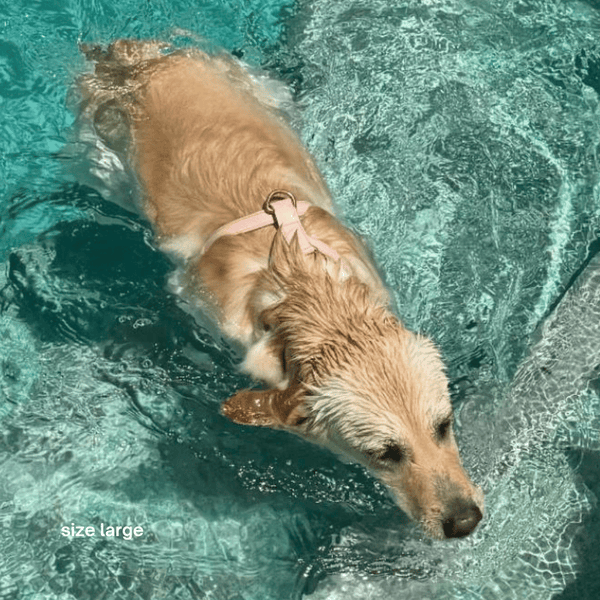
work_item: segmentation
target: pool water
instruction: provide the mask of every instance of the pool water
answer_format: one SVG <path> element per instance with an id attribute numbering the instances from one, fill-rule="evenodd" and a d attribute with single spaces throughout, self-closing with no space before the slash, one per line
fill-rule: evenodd
<path id="1" fill-rule="evenodd" d="M 0 1 L 0 546 L 0 599 L 113 599 L 318 600 L 419 599 L 595 599 L 600 597 L 600 221 L 600 4 L 594 0 L 320 0 L 100 1 Z M 383 488 L 359 467 L 342 463 L 327 452 L 284 433 L 239 427 L 219 416 L 219 403 L 250 382 L 236 372 L 238 356 L 207 322 L 194 322 L 165 285 L 173 266 L 155 248 L 147 225 L 70 177 L 63 150 L 74 119 L 65 100 L 74 76 L 84 67 L 77 42 L 106 42 L 121 36 L 160 37 L 180 45 L 201 43 L 224 47 L 287 82 L 302 107 L 304 140 L 318 160 L 345 220 L 369 240 L 406 324 L 436 339 L 447 362 L 463 461 L 486 493 L 486 517 L 472 537 L 448 542 L 431 542 L 395 507 Z M 129 527 L 127 535 L 105 535 L 117 526 Z"/>

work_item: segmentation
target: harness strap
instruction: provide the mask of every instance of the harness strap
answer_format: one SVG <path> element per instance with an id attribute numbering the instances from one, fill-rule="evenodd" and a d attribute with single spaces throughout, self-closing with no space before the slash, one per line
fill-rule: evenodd
<path id="1" fill-rule="evenodd" d="M 200 251 L 203 255 L 218 238 L 225 236 L 236 235 L 252 231 L 273 225 L 280 229 L 287 243 L 291 243 L 295 234 L 301 250 L 305 255 L 317 250 L 337 262 L 340 258 L 339 254 L 325 243 L 307 234 L 299 218 L 306 213 L 311 204 L 303 201 L 297 202 L 294 196 L 289 192 L 281 190 L 275 190 L 268 195 L 262 210 L 244 217 L 234 220 L 219 228 L 208 238 Z"/>

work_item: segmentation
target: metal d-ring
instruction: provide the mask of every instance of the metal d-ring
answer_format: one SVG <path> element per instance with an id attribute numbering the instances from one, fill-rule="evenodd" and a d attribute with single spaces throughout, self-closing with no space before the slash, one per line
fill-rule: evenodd
<path id="1" fill-rule="evenodd" d="M 262 208 L 267 214 L 272 215 L 274 214 L 274 210 L 272 206 L 273 201 L 283 200 L 287 198 L 291 199 L 294 208 L 297 208 L 297 203 L 296 199 L 292 193 L 288 191 L 279 189 L 271 191 L 263 204 Z"/>

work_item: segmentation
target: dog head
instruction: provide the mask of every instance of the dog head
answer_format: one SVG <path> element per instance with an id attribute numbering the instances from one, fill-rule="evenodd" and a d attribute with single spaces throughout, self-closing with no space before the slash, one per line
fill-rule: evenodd
<path id="1" fill-rule="evenodd" d="M 426 534 L 439 539 L 466 536 L 474 529 L 482 517 L 483 497 L 481 490 L 474 485 L 462 467 L 453 431 L 453 415 L 443 363 L 433 343 L 426 338 L 410 332 L 384 307 L 373 301 L 368 288 L 352 277 L 344 281 L 327 271 L 324 258 L 318 255 L 304 257 L 291 249 L 277 260 L 272 270 L 273 282 L 282 293 L 280 301 L 262 311 L 261 318 L 290 382 L 286 389 L 248 390 L 237 393 L 224 404 L 223 413 L 236 422 L 284 429 L 296 433 L 341 455 L 364 465 L 389 488 L 398 505 L 410 516 L 421 524 Z"/>

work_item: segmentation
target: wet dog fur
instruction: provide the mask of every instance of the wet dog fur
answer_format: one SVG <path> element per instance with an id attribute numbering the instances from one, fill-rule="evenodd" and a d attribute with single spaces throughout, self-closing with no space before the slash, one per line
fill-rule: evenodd
<path id="1" fill-rule="evenodd" d="M 162 43 L 118 40 L 106 48 L 84 47 L 85 55 L 96 64 L 93 72 L 79 77 L 80 131 L 86 131 L 89 140 L 131 167 L 141 188 L 140 200 L 118 200 L 129 208 L 140 211 L 151 222 L 161 247 L 182 261 L 181 293 L 204 309 L 209 302 L 223 332 L 246 350 L 242 369 L 265 384 L 268 390 L 241 390 L 223 404 L 222 413 L 237 423 L 285 429 L 364 465 L 389 488 L 398 505 L 434 539 L 465 536 L 475 528 L 483 513 L 483 495 L 464 472 L 454 436 L 452 411 L 445 372 L 438 350 L 430 340 L 407 330 L 391 311 L 389 296 L 363 243 L 334 217 L 330 194 L 317 166 L 285 118 L 280 106 L 289 100 L 281 86 L 251 71 L 230 56 L 210 56 L 198 50 L 174 50 Z M 350 275 L 321 253 L 302 254 L 295 240 L 289 246 L 274 227 L 219 239 L 202 255 L 204 241 L 222 224 L 259 210 L 264 199 L 274 189 L 284 189 L 312 205 L 301 220 L 306 231 L 338 252 L 350 269 Z"/>

